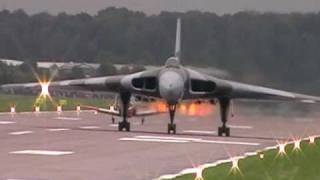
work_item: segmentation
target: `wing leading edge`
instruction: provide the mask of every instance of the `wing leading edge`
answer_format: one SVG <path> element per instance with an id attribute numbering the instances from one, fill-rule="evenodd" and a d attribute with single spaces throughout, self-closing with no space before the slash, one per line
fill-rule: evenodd
<path id="1" fill-rule="evenodd" d="M 121 88 L 121 81 L 124 76 L 107 76 L 103 77 L 91 78 L 79 79 L 71 80 L 55 81 L 50 83 L 50 88 L 68 87 L 72 89 L 73 88 L 94 91 L 103 91 L 118 92 Z M 18 84 L 8 84 L 2 85 L 0 86 L 2 90 L 11 89 L 33 88 L 41 88 L 41 83 L 20 83 Z"/>
<path id="2" fill-rule="evenodd" d="M 225 83 L 230 85 L 231 89 L 231 90 L 227 96 L 228 96 L 233 99 L 244 99 L 265 100 L 269 100 L 290 101 L 294 101 L 304 103 L 320 103 L 320 97 L 312 96 L 301 94 L 286 91 L 269 88 L 264 87 L 260 86 L 252 85 L 241 83 L 230 81 L 224 80 Z"/>

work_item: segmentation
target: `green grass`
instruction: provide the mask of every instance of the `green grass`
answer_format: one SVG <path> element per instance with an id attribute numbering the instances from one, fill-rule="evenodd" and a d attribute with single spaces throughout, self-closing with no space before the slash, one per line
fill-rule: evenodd
<path id="1" fill-rule="evenodd" d="M 76 106 L 80 104 L 90 105 L 93 106 L 106 107 L 108 101 L 100 99 L 96 99 L 70 98 L 53 98 L 53 104 L 49 99 L 43 100 L 45 99 L 42 99 L 36 103 L 37 96 L 34 96 L 16 95 L 0 94 L 0 112 L 9 112 L 12 105 L 16 105 L 16 111 L 19 112 L 32 111 L 35 104 L 36 104 L 40 105 L 41 111 L 52 111 L 56 110 L 56 105 L 60 103 L 61 104 L 63 105 L 63 110 L 75 110 Z"/>
<path id="2" fill-rule="evenodd" d="M 204 180 L 320 180 L 320 142 L 318 139 L 315 144 L 310 144 L 307 142 L 302 142 L 301 147 L 301 151 L 293 151 L 293 145 L 289 145 L 286 147 L 287 155 L 281 157 L 277 155 L 278 150 L 271 150 L 264 152 L 264 158 L 260 160 L 259 156 L 252 156 L 245 159 L 239 160 L 239 166 L 241 173 L 230 173 L 231 163 L 225 163 L 220 165 L 216 167 L 205 169 L 203 172 L 203 176 Z M 194 180 L 195 176 L 194 174 L 189 174 L 187 175 L 181 176 L 174 179 L 175 180 Z"/>

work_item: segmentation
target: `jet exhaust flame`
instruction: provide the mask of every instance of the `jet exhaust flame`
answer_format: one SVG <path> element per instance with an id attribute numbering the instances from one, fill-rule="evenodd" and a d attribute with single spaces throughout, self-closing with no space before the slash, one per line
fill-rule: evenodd
<path id="1" fill-rule="evenodd" d="M 177 112 L 178 112 L 183 115 L 199 117 L 207 116 L 213 114 L 214 110 L 214 106 L 213 106 L 210 104 L 204 103 L 200 103 L 202 104 L 191 102 L 192 103 L 186 102 L 182 103 L 177 106 Z M 158 112 L 166 112 L 168 111 L 168 107 L 166 103 L 161 101 L 157 102 L 151 103 L 151 109 L 152 109 Z"/>
<path id="2" fill-rule="evenodd" d="M 204 103 L 199 104 L 197 103 L 190 103 L 192 104 L 184 103 L 186 104 L 181 104 L 178 108 L 178 110 L 181 114 L 191 116 L 206 116 L 211 115 L 214 111 L 214 107 L 212 105 Z"/>

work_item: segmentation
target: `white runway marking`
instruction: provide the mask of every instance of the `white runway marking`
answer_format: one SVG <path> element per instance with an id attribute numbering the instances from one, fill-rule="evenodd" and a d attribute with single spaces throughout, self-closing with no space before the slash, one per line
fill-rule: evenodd
<path id="1" fill-rule="evenodd" d="M 132 138 L 121 138 L 118 140 L 123 141 L 133 141 L 152 142 L 160 142 L 179 143 L 200 143 L 219 144 L 238 145 L 254 146 L 258 146 L 261 144 L 259 143 L 246 142 L 234 141 L 230 141 L 212 140 L 206 140 L 199 138 L 189 138 L 177 137 L 159 136 L 136 136 Z"/>
<path id="2" fill-rule="evenodd" d="M 207 131 L 193 130 L 184 130 L 183 132 L 187 133 L 198 134 L 216 134 L 216 132 L 214 131 Z"/>
<path id="3" fill-rule="evenodd" d="M 77 121 L 81 120 L 81 118 L 75 117 L 57 117 L 53 119 L 62 120 L 66 120 L 73 121 Z"/>
<path id="4" fill-rule="evenodd" d="M 234 125 L 229 125 L 230 128 L 237 129 L 251 129 L 254 127 L 250 126 L 246 126 Z"/>
<path id="5" fill-rule="evenodd" d="M 133 122 L 132 125 L 137 126 L 141 125 L 141 123 L 137 122 Z M 118 124 L 109 124 L 109 127 L 118 127 Z"/>
<path id="6" fill-rule="evenodd" d="M 13 124 L 17 122 L 7 121 L 0 121 L 0 125 L 2 125 Z"/>
<path id="7" fill-rule="evenodd" d="M 180 140 L 172 140 L 166 139 L 168 140 L 164 139 L 151 139 L 135 138 L 121 138 L 118 140 L 123 141 L 134 141 L 149 142 L 158 142 L 173 143 L 187 143 L 190 141 Z"/>
<path id="8" fill-rule="evenodd" d="M 18 131 L 16 132 L 12 132 L 8 134 L 10 135 L 21 135 L 30 134 L 34 132 L 32 131 Z"/>
<path id="9" fill-rule="evenodd" d="M 191 141 L 195 141 L 200 139 L 196 138 L 191 138 L 177 137 L 161 136 L 135 136 L 136 138 L 147 139 L 161 139 L 172 140 L 176 140 Z"/>
<path id="10" fill-rule="evenodd" d="M 84 126 L 80 127 L 80 129 L 100 129 L 100 127 L 96 126 Z"/>
<path id="11" fill-rule="evenodd" d="M 67 131 L 71 129 L 63 128 L 54 128 L 52 129 L 47 129 L 47 131 L 54 132 Z"/>
<path id="12" fill-rule="evenodd" d="M 311 118 L 294 118 L 294 121 L 297 122 L 312 122 L 315 120 Z"/>
<path id="13" fill-rule="evenodd" d="M 202 140 L 196 141 L 195 142 L 199 143 L 203 143 L 218 144 L 224 144 L 237 145 L 241 145 L 254 146 L 258 146 L 261 144 L 259 143 L 254 143 L 246 142 L 230 141 L 224 141 L 208 140 L 204 140 L 200 139 Z"/>
<path id="14" fill-rule="evenodd" d="M 71 151 L 57 151 L 41 150 L 23 150 L 21 151 L 14 151 L 9 153 L 12 154 L 18 154 L 35 155 L 41 155 L 52 156 L 56 156 L 69 155 L 75 153 Z"/>

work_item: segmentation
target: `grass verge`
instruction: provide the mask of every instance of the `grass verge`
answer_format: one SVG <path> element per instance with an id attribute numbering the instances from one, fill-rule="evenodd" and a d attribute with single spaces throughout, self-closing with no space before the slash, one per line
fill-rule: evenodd
<path id="1" fill-rule="evenodd" d="M 278 149 L 274 150 L 270 150 L 263 152 L 265 158 L 261 159 L 259 155 L 253 156 L 238 161 L 240 171 L 230 171 L 232 164 L 230 163 L 226 163 L 219 165 L 216 167 L 208 168 L 203 171 L 202 174 L 204 180 L 273 180 L 316 180 L 320 179 L 320 141 L 316 140 L 315 144 L 311 144 L 307 141 L 301 141 L 301 150 L 294 150 L 293 145 L 291 144 L 286 146 L 286 150 L 287 154 L 282 156 L 278 156 Z M 195 180 L 195 174 L 189 174 L 187 175 L 181 176 L 174 179 L 175 180 Z"/>
<path id="2" fill-rule="evenodd" d="M 76 106 L 80 104 L 90 105 L 93 106 L 106 107 L 107 103 L 109 103 L 110 102 L 105 100 L 99 99 L 93 99 L 73 98 L 53 98 L 53 102 L 52 102 L 48 99 L 44 100 L 44 98 L 37 102 L 40 107 L 41 111 L 55 111 L 56 109 L 56 105 L 58 104 L 62 104 L 64 110 L 75 110 Z M 21 112 L 32 111 L 34 106 L 36 102 L 37 97 L 36 96 L 16 95 L 0 94 L 0 112 L 10 112 L 10 107 L 14 105 L 16 106 L 16 110 L 17 112 Z"/>

